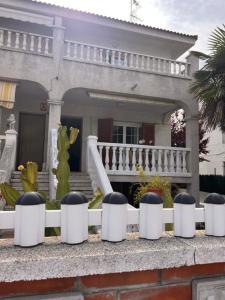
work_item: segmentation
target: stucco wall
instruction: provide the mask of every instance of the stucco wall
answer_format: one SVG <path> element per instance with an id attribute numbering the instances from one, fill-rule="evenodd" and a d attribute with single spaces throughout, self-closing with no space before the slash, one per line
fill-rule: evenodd
<path id="1" fill-rule="evenodd" d="M 225 143 L 223 143 L 222 132 L 218 129 L 217 129 L 213 131 L 206 134 L 208 135 L 205 136 L 209 137 L 209 142 L 207 148 L 209 152 L 207 156 L 205 157 L 210 161 L 206 162 L 201 162 L 200 165 L 200 174 L 213 175 L 211 174 L 221 175 L 225 175 L 224 173 L 224 169 L 223 165 L 225 161 Z"/>

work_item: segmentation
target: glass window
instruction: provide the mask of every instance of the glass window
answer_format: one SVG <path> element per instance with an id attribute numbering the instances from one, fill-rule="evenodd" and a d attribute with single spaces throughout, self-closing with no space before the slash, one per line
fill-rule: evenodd
<path id="1" fill-rule="evenodd" d="M 138 144 L 138 128 L 136 127 L 126 127 L 126 143 L 129 144 Z"/>
<path id="2" fill-rule="evenodd" d="M 119 126 L 115 125 L 113 127 L 113 135 L 112 140 L 113 138 L 113 143 L 123 143 L 123 126 Z"/>
<path id="3" fill-rule="evenodd" d="M 128 124 L 120 122 L 117 122 L 120 124 L 114 124 L 113 129 L 113 143 L 119 143 L 134 144 L 138 144 L 139 134 L 139 126 L 132 126 L 132 124 Z"/>

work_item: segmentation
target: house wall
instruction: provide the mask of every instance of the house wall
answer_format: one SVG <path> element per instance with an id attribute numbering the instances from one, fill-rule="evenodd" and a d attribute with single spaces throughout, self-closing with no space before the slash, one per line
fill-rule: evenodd
<path id="1" fill-rule="evenodd" d="M 136 110 L 137 106 L 133 107 L 129 104 L 121 106 L 116 103 L 101 103 L 91 99 L 93 103 L 90 105 L 90 98 L 87 103 L 87 97 L 84 96 L 84 93 L 75 93 L 73 99 L 69 99 L 65 98 L 62 108 L 61 116 L 70 116 L 76 118 L 82 118 L 83 122 L 82 131 L 82 171 L 86 171 L 86 140 L 88 135 L 98 135 L 98 118 L 111 118 L 116 121 L 131 122 L 140 123 L 151 123 L 155 124 L 155 145 L 167 146 L 171 146 L 171 141 L 170 124 L 162 124 L 162 117 L 159 111 L 153 106 L 139 106 L 139 111 Z M 21 89 L 17 90 L 15 106 L 12 110 L 2 109 L 2 115 L 1 119 L 2 125 L 1 129 L 3 134 L 6 131 L 7 119 L 11 113 L 14 113 L 16 118 L 16 130 L 19 131 L 20 113 L 24 112 L 28 113 L 43 114 L 46 116 L 45 150 L 44 156 L 46 161 L 47 142 L 48 107 L 46 107 L 47 111 L 42 111 L 41 107 L 42 103 L 47 105 L 45 92 L 38 87 L 32 84 L 29 84 L 29 90 L 24 90 L 25 86 Z M 31 126 L 32 131 L 32 123 Z"/>
<path id="2" fill-rule="evenodd" d="M 225 175 L 224 172 L 225 152 L 225 140 L 222 133 L 219 129 L 214 130 L 214 131 L 207 133 L 207 137 L 209 137 L 209 142 L 207 146 L 207 150 L 210 152 L 206 155 L 206 159 L 210 161 L 205 161 L 200 163 L 200 174 L 205 175 Z"/>
<path id="3" fill-rule="evenodd" d="M 60 278 L 31 281 L 5 282 L 0 282 L 0 298 L 5 300 L 5 297 L 19 296 L 22 295 L 22 299 L 25 300 L 27 295 L 35 295 L 48 294 L 48 299 L 51 299 L 51 293 L 56 293 L 65 299 L 68 291 L 71 298 L 74 292 L 80 292 L 84 300 L 145 300 L 149 299 L 154 300 L 170 299 L 177 300 L 197 300 L 203 299 L 203 295 L 196 297 L 195 280 L 209 279 L 212 281 L 225 275 L 225 263 L 214 263 L 212 264 L 207 264 L 157 270 L 116 273 L 112 274 L 86 276 L 73 278 Z M 204 299 L 209 299 L 206 292 Z M 56 299 L 54 296 L 52 299 Z M 39 299 L 35 297 L 34 299 Z"/>

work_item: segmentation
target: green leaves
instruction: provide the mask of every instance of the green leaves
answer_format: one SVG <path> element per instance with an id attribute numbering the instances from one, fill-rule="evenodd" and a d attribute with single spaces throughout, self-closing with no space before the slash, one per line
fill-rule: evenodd
<path id="1" fill-rule="evenodd" d="M 191 52 L 195 55 L 201 59 L 205 59 L 205 64 L 202 69 L 196 72 L 194 76 L 194 81 L 191 86 L 190 90 L 193 94 L 200 104 L 200 109 L 201 117 L 203 121 L 205 128 L 210 129 L 214 129 L 218 127 L 223 131 L 225 131 L 225 25 L 223 25 L 222 28 L 216 28 L 211 35 L 209 39 L 209 48 L 211 52 L 210 55 L 206 55 L 200 52 Z"/>
<path id="2" fill-rule="evenodd" d="M 12 207 L 15 207 L 16 201 L 17 199 L 20 195 L 20 193 L 9 185 L 8 183 L 2 183 L 1 185 L 0 183 L 0 187 L 2 195 L 6 202 L 6 204 Z"/>

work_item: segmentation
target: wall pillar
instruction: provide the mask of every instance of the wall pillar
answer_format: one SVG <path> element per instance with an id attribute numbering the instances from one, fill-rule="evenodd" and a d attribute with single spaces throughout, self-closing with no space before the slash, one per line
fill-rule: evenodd
<path id="1" fill-rule="evenodd" d="M 57 129 L 61 121 L 61 108 L 63 103 L 61 100 L 51 99 L 49 101 L 48 99 L 49 110 L 48 129 L 48 134 L 47 153 L 47 169 L 49 168 L 50 164 L 50 140 L 51 136 L 50 134 L 52 129 Z"/>
<path id="2" fill-rule="evenodd" d="M 191 152 L 188 163 L 188 167 L 191 173 L 192 173 L 191 182 L 188 186 L 188 192 L 196 198 L 196 202 L 198 207 L 200 201 L 199 196 L 199 120 L 198 116 L 193 116 L 189 118 L 186 118 L 186 146 L 187 148 L 191 148 Z"/>

